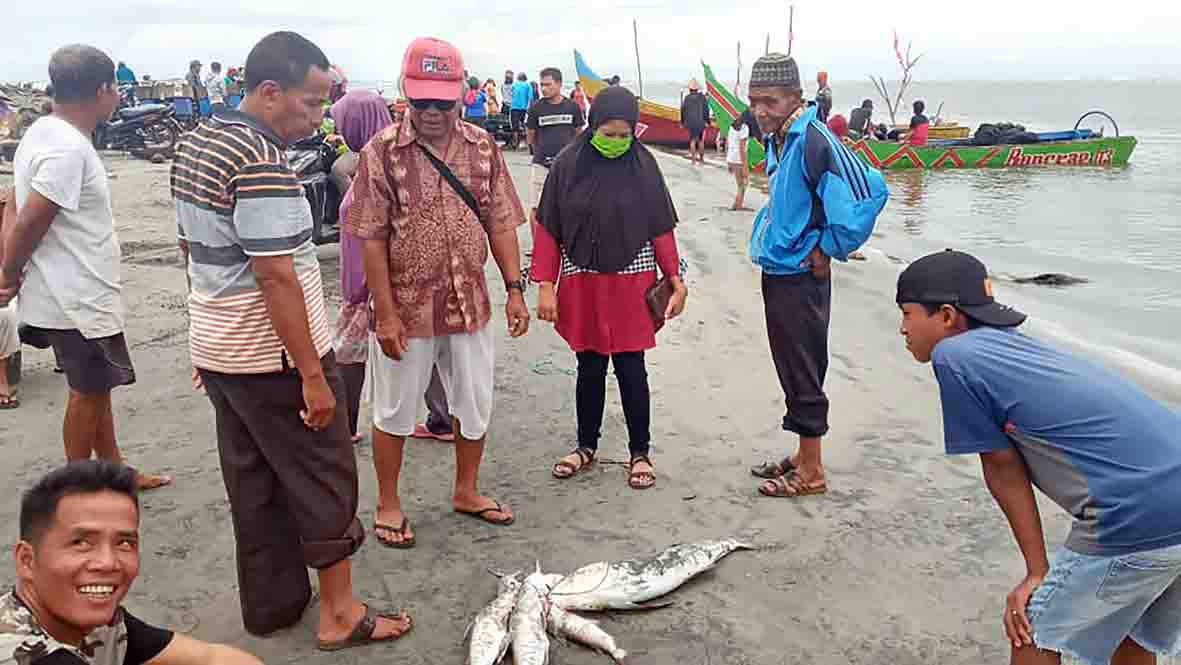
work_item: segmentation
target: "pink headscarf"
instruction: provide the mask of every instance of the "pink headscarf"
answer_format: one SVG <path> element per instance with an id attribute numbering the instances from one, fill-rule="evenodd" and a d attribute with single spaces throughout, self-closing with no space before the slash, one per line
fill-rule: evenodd
<path id="1" fill-rule="evenodd" d="M 382 97 L 374 92 L 365 90 L 357 90 L 346 94 L 332 106 L 331 114 L 338 132 L 342 135 L 351 151 L 359 152 L 372 137 L 393 122 L 386 102 Z"/>

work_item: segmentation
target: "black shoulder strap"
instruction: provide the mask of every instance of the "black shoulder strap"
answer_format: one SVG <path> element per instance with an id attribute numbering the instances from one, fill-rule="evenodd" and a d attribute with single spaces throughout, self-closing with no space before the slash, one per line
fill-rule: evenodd
<path id="1" fill-rule="evenodd" d="M 484 222 L 477 199 L 455 175 L 446 164 L 420 143 L 416 144 L 434 167 L 448 183 L 454 191 L 458 194 L 477 217 L 483 226 Z"/>

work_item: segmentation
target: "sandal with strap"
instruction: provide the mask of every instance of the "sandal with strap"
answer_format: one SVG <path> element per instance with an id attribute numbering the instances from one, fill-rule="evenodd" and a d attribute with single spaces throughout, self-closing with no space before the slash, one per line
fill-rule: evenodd
<path id="1" fill-rule="evenodd" d="M 823 494 L 827 492 L 827 484 L 809 487 L 796 470 L 786 474 L 769 480 L 759 486 L 758 491 L 765 496 L 775 498 L 796 498 L 806 496 Z M 775 489 L 767 489 L 768 484 Z"/>
<path id="2" fill-rule="evenodd" d="M 413 619 L 403 611 L 398 614 L 381 613 L 366 605 L 365 614 L 356 625 L 348 637 L 337 641 L 318 640 L 318 650 L 323 651 L 338 651 L 347 648 L 400 639 L 411 631 L 414 625 Z M 377 622 L 378 618 L 401 622 L 405 622 L 405 629 L 395 634 L 382 638 L 375 638 L 374 634 L 377 629 Z"/>
<path id="3" fill-rule="evenodd" d="M 555 464 L 552 471 L 553 476 L 558 479 L 568 479 L 589 468 L 595 462 L 595 451 L 584 447 L 578 447 L 566 456 L 577 455 L 579 459 L 578 465 L 576 466 L 564 458 Z"/>
<path id="4" fill-rule="evenodd" d="M 628 484 L 632 489 L 639 490 L 644 490 L 652 488 L 656 482 L 656 476 L 654 472 L 654 466 L 648 455 L 642 455 L 631 458 L 629 465 L 629 471 Z M 649 466 L 648 470 L 635 471 L 635 466 L 640 463 L 645 463 Z"/>
<path id="5" fill-rule="evenodd" d="M 404 515 L 400 525 L 396 527 L 392 525 L 375 520 L 373 525 L 375 537 L 381 545 L 395 549 L 410 549 L 416 546 L 416 536 L 408 536 L 408 532 L 411 528 L 411 524 L 408 518 Z M 391 538 L 382 536 L 380 531 L 385 531 L 399 536 L 402 540 L 394 540 Z"/>
<path id="6" fill-rule="evenodd" d="M 778 462 L 765 462 L 750 468 L 752 475 L 761 478 L 771 480 L 784 475 L 796 469 L 795 465 L 791 462 L 791 458 L 788 457 Z"/>

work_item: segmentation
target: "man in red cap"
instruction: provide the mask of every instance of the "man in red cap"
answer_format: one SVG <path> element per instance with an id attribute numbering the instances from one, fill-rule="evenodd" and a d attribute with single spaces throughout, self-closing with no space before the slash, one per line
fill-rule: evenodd
<path id="1" fill-rule="evenodd" d="M 494 340 L 490 323 L 492 309 L 484 273 L 489 248 L 502 273 L 507 294 L 506 317 L 511 337 L 526 334 L 530 316 L 524 299 L 516 228 L 525 222 L 525 214 L 498 146 L 485 130 L 460 120 L 458 102 L 463 92 L 463 59 L 456 47 L 434 38 L 419 38 L 407 48 L 402 67 L 402 87 L 410 105 L 404 118 L 379 134 L 363 149 L 352 188 L 354 203 L 344 227 L 365 240 L 364 269 L 373 297 L 376 324 L 369 351 L 373 390 L 374 460 L 380 488 L 374 535 L 389 547 L 406 548 L 415 545 L 415 536 L 401 506 L 398 488 L 405 438 L 413 434 L 420 400 L 437 365 L 453 415 L 457 469 L 453 498 L 453 510 L 500 526 L 513 523 L 511 508 L 478 492 L 478 477 L 492 405 Z"/>

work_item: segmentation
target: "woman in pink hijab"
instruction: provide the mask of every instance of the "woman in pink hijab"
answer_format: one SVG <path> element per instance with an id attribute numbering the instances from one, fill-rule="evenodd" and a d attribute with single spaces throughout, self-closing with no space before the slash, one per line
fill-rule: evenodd
<path id="1" fill-rule="evenodd" d="M 359 406 L 367 361 L 370 312 L 368 303 L 369 297 L 362 264 L 363 241 L 344 230 L 342 224 L 340 234 L 340 264 L 342 303 L 335 334 L 334 351 L 346 385 L 350 430 L 353 442 L 359 442 L 364 436 L 357 429 Z M 370 139 L 392 123 L 386 101 L 374 92 L 358 90 L 346 94 L 330 108 L 338 132 L 347 144 L 349 151 L 337 159 L 332 166 L 332 176 L 343 195 L 340 211 L 340 220 L 347 219 L 352 202 L 351 180 L 357 169 L 359 152 Z"/>

